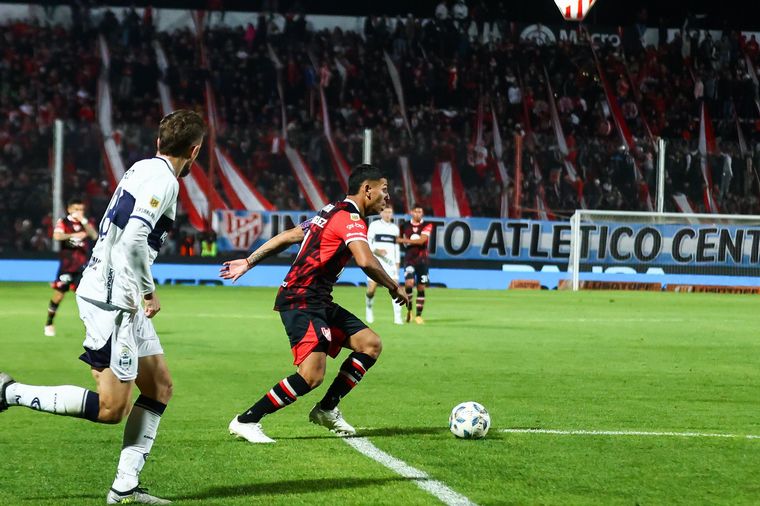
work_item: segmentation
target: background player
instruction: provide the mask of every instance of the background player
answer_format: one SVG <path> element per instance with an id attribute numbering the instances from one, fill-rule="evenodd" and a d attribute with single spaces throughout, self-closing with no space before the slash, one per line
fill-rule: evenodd
<path id="1" fill-rule="evenodd" d="M 399 227 L 392 221 L 393 213 L 393 206 L 389 203 L 380 214 L 381 219 L 373 221 L 369 226 L 367 235 L 370 247 L 373 253 L 385 270 L 394 280 L 398 280 L 399 272 L 400 249 L 397 240 L 399 236 Z M 374 296 L 377 284 L 374 280 L 368 277 L 366 296 L 366 319 L 369 324 L 374 322 L 373 306 L 374 302 Z M 401 307 L 393 302 L 394 324 L 403 324 L 401 316 Z"/>
<path id="2" fill-rule="evenodd" d="M 136 163 L 124 174 L 99 225 L 99 237 L 77 293 L 77 302 L 86 332 L 83 354 L 79 358 L 89 364 L 97 386 L 97 393 L 78 386 L 36 386 L 17 383 L 6 373 L 0 373 L 0 412 L 11 406 L 22 406 L 54 414 L 78 417 L 105 424 L 117 424 L 128 414 L 116 477 L 107 496 L 107 504 L 129 503 L 166 504 L 170 502 L 147 494 L 139 485 L 139 475 L 151 450 L 161 417 L 172 394 L 172 382 L 159 340 L 150 320 L 161 310 L 150 268 L 175 218 L 177 197 L 179 189 L 178 178 L 187 175 L 200 150 L 205 130 L 202 118 L 195 111 L 179 110 L 168 115 L 160 121 L 156 156 Z M 141 393 L 130 412 L 132 388 L 136 384 Z"/>
<path id="3" fill-rule="evenodd" d="M 369 248 L 363 216 L 378 214 L 388 202 L 387 181 L 378 168 L 364 164 L 354 169 L 349 178 L 349 190 L 354 192 L 344 200 L 328 204 L 311 220 L 272 238 L 246 258 L 224 262 L 220 276 L 235 281 L 262 260 L 284 250 L 292 244 L 301 243 L 300 250 L 277 295 L 275 305 L 288 335 L 297 371 L 276 384 L 258 401 L 243 414 L 235 417 L 229 424 L 230 433 L 254 443 L 270 443 L 275 442 L 263 433 L 260 422 L 262 417 L 290 404 L 320 385 L 325 375 L 327 354 L 335 358 L 344 346 L 353 351 L 342 364 L 339 373 L 320 402 L 316 404 L 309 414 L 310 421 L 323 426 L 340 435 L 355 435 L 355 429 L 344 420 L 337 405 L 358 383 L 377 360 L 382 348 L 381 338 L 350 312 L 333 302 L 331 292 L 340 273 L 352 256 L 365 273 L 388 290 L 392 298 L 400 305 L 408 302 L 405 292 L 385 271 Z"/>
<path id="4" fill-rule="evenodd" d="M 85 206 L 81 198 L 73 198 L 68 201 L 67 210 L 67 216 L 58 220 L 53 231 L 53 239 L 60 242 L 60 262 L 56 280 L 52 283 L 53 293 L 49 304 L 46 324 L 44 330 L 44 336 L 55 336 L 55 329 L 53 322 L 59 305 L 68 291 L 77 289 L 84 269 L 89 258 L 90 246 L 89 239 L 94 241 L 98 238 L 98 234 L 85 215 Z"/>
<path id="5" fill-rule="evenodd" d="M 427 246 L 429 237 L 432 232 L 432 224 L 424 222 L 423 216 L 424 212 L 421 206 L 415 204 L 410 211 L 411 221 L 404 223 L 401 227 L 401 236 L 397 241 L 405 247 L 404 263 L 405 267 L 405 288 L 409 301 L 407 308 L 406 322 L 410 322 L 412 309 L 411 298 L 416 279 L 417 292 L 416 301 L 416 312 L 415 323 L 424 324 L 422 316 L 425 302 L 425 289 L 429 281 L 429 263 Z"/>

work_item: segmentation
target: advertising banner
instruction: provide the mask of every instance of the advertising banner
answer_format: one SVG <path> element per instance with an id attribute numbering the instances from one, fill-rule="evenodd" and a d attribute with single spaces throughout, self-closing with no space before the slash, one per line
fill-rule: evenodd
<path id="1" fill-rule="evenodd" d="M 760 271 L 760 227 L 750 225 L 722 224 L 651 224 L 597 221 L 580 226 L 581 249 L 581 265 L 627 266 L 643 272 L 652 267 L 663 267 L 665 271 L 705 270 L 714 272 L 735 269 Z M 428 247 L 431 258 L 439 260 L 457 260 L 492 261 L 504 264 L 555 265 L 565 269 L 570 257 L 571 228 L 568 222 L 517 220 L 508 220 L 496 218 L 426 218 L 433 228 Z M 214 225 L 219 241 L 220 250 L 252 250 L 275 235 L 313 217 L 315 212 L 302 211 L 280 212 L 216 211 Z M 401 224 L 407 217 L 397 216 L 394 221 Z M 290 252 L 298 251 L 294 245 Z"/>

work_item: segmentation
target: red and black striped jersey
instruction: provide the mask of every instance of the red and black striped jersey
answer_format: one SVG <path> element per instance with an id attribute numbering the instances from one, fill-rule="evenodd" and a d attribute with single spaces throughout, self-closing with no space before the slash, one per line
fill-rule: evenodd
<path id="1" fill-rule="evenodd" d="M 408 239 L 417 239 L 423 236 L 429 238 L 433 230 L 432 223 L 424 223 L 424 220 L 418 223 L 406 222 L 401 226 L 400 232 L 402 237 Z M 420 246 L 411 246 L 407 245 L 405 249 L 404 265 L 414 265 L 419 263 L 428 261 L 428 241 Z"/>
<path id="2" fill-rule="evenodd" d="M 274 309 L 278 311 L 312 308 L 321 308 L 329 306 L 332 301 L 332 289 L 343 269 L 352 256 L 347 244 L 358 240 L 367 242 L 367 225 L 360 215 L 358 209 L 352 201 L 348 199 L 326 205 L 309 223 L 299 251 L 277 294 Z"/>
<path id="3" fill-rule="evenodd" d="M 90 250 L 90 240 L 87 236 L 81 239 L 71 238 L 59 242 L 61 246 L 59 255 L 61 264 L 60 269 L 61 272 L 76 272 L 82 270 L 85 266 L 89 258 Z M 58 220 L 55 225 L 54 232 L 58 232 L 70 235 L 81 232 L 85 232 L 84 226 L 77 220 L 70 215 Z"/>

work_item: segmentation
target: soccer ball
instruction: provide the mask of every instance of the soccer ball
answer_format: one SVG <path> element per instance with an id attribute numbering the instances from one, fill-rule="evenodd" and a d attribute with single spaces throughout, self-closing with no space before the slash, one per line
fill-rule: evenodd
<path id="1" fill-rule="evenodd" d="M 479 403 L 472 401 L 468 401 L 459 404 L 453 408 L 449 420 L 449 427 L 451 432 L 458 438 L 471 439 L 477 439 L 485 437 L 491 425 L 490 416 L 486 409 Z"/>

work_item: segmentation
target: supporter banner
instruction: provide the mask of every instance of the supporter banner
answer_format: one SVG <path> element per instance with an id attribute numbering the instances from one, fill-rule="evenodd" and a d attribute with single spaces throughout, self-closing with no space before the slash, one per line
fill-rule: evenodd
<path id="1" fill-rule="evenodd" d="M 607 267 L 629 266 L 644 272 L 653 267 L 661 267 L 666 273 L 694 269 L 716 268 L 713 270 L 744 269 L 760 270 L 760 227 L 749 225 L 703 224 L 657 225 L 604 222 L 581 224 L 581 265 L 597 265 Z M 428 249 L 432 258 L 443 260 L 491 260 L 506 264 L 545 265 L 559 265 L 563 271 L 570 254 L 570 224 L 565 222 L 489 219 L 491 218 L 435 218 L 427 220 L 433 227 Z M 313 217 L 315 212 L 300 211 L 256 212 L 242 211 L 216 211 L 214 223 L 218 237 L 228 238 L 219 245 L 222 250 L 235 249 L 234 244 L 250 244 L 249 249 L 257 247 L 275 235 Z M 405 221 L 405 216 L 396 216 L 395 222 Z M 242 232 L 249 236 L 244 240 L 237 238 Z M 294 245 L 290 251 L 298 251 Z"/>

